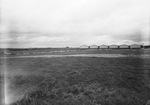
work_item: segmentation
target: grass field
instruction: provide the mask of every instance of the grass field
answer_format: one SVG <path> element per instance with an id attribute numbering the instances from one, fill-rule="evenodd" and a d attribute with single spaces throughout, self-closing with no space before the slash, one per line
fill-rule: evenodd
<path id="1" fill-rule="evenodd" d="M 9 51 L 13 54 L 5 54 L 7 55 L 0 54 L 0 58 L 2 56 L 23 56 L 38 55 L 57 55 L 55 54 L 60 55 L 64 55 L 79 54 L 92 54 L 90 53 L 95 54 L 121 54 L 125 55 L 132 54 L 136 55 L 143 54 L 149 54 L 150 50 L 150 49 L 74 49 L 72 48 L 68 49 L 62 48 L 64 49 L 49 49 L 45 50 L 47 49 L 31 50 L 25 50 Z"/>
<path id="2" fill-rule="evenodd" d="M 113 58 L 89 57 L 55 57 L 53 58 L 27 58 L 29 59 L 21 58 L 15 58 L 7 59 L 7 69 L 6 74 L 7 72 L 8 92 L 8 96 L 11 100 L 9 101 L 14 102 L 10 105 L 145 105 L 148 100 L 150 100 L 150 65 L 150 58 L 127 57 Z M 141 54 L 138 52 L 133 52 L 136 54 Z M 127 52 L 121 52 L 126 53 Z"/>

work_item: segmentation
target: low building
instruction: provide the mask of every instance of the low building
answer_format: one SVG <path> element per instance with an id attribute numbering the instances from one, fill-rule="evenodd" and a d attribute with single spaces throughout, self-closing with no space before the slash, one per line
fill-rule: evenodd
<path id="1" fill-rule="evenodd" d="M 144 48 L 148 48 L 146 49 L 150 48 L 150 45 L 146 45 L 144 46 L 142 47 Z"/>
<path id="2" fill-rule="evenodd" d="M 96 45 L 91 45 L 90 48 L 94 49 L 98 49 L 98 46 Z"/>
<path id="3" fill-rule="evenodd" d="M 107 49 L 109 47 L 106 45 L 102 45 L 101 44 L 100 49 Z"/>
<path id="4" fill-rule="evenodd" d="M 129 47 L 129 45 L 123 44 L 118 47 L 121 49 L 128 49 Z"/>
<path id="5" fill-rule="evenodd" d="M 134 49 L 140 49 L 141 47 L 141 45 L 135 44 L 129 46 L 131 47 L 129 48 Z"/>
<path id="6" fill-rule="evenodd" d="M 118 45 L 110 45 L 109 48 L 112 49 L 117 49 L 118 47 Z"/>

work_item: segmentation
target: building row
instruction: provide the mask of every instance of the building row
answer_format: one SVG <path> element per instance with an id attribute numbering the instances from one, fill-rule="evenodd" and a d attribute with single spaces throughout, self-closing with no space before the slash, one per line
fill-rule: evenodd
<path id="1" fill-rule="evenodd" d="M 87 46 L 89 45 L 84 45 L 80 46 L 80 48 L 85 49 L 89 48 L 94 49 L 100 49 L 98 48 L 103 49 L 119 49 L 117 48 L 124 49 L 136 49 L 134 48 L 138 49 L 136 48 L 142 48 L 142 46 L 137 44 L 129 45 L 124 44 L 122 45 L 118 45 L 112 44 L 114 45 L 101 45 L 99 46 L 95 45 Z"/>

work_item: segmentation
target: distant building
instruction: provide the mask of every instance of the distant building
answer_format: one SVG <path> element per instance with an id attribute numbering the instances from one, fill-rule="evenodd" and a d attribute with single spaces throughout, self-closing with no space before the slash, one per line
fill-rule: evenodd
<path id="1" fill-rule="evenodd" d="M 110 45 L 109 48 L 112 49 L 117 49 L 118 47 L 118 45 Z"/>
<path id="2" fill-rule="evenodd" d="M 107 49 L 109 47 L 106 45 L 101 45 L 100 48 L 103 49 Z"/>
<path id="3" fill-rule="evenodd" d="M 146 46 L 142 46 L 145 48 L 150 48 L 150 45 L 144 45 Z"/>
<path id="4" fill-rule="evenodd" d="M 90 48 L 98 49 L 98 46 L 96 45 L 91 45 Z"/>
<path id="5" fill-rule="evenodd" d="M 131 47 L 129 48 L 133 49 L 137 49 L 141 48 L 141 45 L 135 44 L 129 46 Z"/>
<path id="6" fill-rule="evenodd" d="M 83 49 L 89 48 L 90 47 L 86 45 L 82 45 L 82 46 L 79 47 Z"/>
<path id="7" fill-rule="evenodd" d="M 124 49 L 128 49 L 129 47 L 129 45 L 123 44 L 119 46 L 119 48 Z"/>

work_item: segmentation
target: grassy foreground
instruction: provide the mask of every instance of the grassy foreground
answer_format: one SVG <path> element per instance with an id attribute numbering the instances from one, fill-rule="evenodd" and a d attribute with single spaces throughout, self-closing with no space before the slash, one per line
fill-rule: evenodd
<path id="1" fill-rule="evenodd" d="M 150 69 L 149 65 L 150 59 L 132 58 L 102 58 L 70 57 L 63 57 L 61 58 L 30 58 L 26 59 L 22 58 L 17 59 L 17 58 L 10 59 L 7 61 L 8 69 L 11 73 L 15 71 L 14 75 L 9 77 L 10 83 L 10 89 L 15 90 L 20 89 L 24 91 L 23 97 L 19 99 L 10 105 L 145 105 L 150 98 L 150 90 L 149 83 Z"/>

